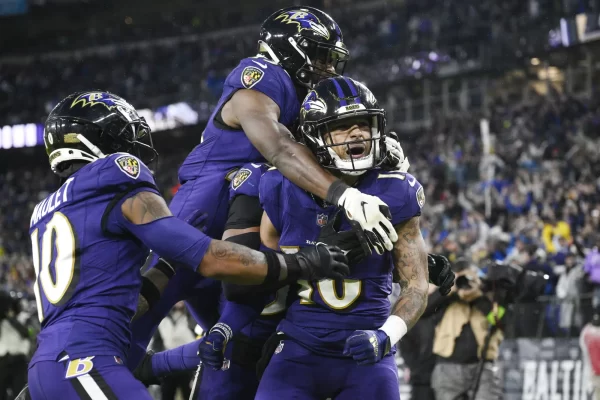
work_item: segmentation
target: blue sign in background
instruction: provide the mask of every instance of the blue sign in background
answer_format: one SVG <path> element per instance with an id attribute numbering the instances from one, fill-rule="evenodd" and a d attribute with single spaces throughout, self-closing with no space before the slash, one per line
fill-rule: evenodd
<path id="1" fill-rule="evenodd" d="M 24 14 L 28 12 L 28 0 L 0 0 L 0 16 L 13 15 Z"/>

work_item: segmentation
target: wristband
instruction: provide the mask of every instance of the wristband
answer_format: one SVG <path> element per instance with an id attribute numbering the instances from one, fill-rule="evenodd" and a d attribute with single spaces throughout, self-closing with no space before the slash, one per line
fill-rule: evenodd
<path id="1" fill-rule="evenodd" d="M 300 276 L 300 267 L 296 258 L 292 255 L 285 255 L 271 251 L 261 251 L 265 256 L 267 263 L 267 274 L 262 285 L 267 287 L 274 284 L 292 277 L 295 281 L 297 276 Z"/>
<path id="2" fill-rule="evenodd" d="M 403 319 L 395 315 L 391 315 L 380 329 L 387 334 L 390 340 L 392 346 L 396 344 L 408 331 L 407 325 Z"/>
<path id="3" fill-rule="evenodd" d="M 232 329 L 226 324 L 221 322 L 219 322 L 213 326 L 208 333 L 217 332 L 224 336 L 226 343 L 230 340 L 233 335 Z"/>
<path id="4" fill-rule="evenodd" d="M 335 205 L 339 205 L 340 199 L 345 191 L 350 187 L 345 183 L 339 179 L 331 184 L 328 190 L 327 195 L 325 200 L 329 203 Z"/>

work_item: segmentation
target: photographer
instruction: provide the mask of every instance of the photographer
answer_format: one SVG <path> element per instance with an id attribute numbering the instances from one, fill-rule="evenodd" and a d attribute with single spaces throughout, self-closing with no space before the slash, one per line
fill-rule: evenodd
<path id="1" fill-rule="evenodd" d="M 18 300 L 13 298 L 8 294 L 4 292 L 0 292 L 0 400 L 12 398 L 18 393 L 25 384 L 27 379 L 27 360 L 26 356 L 30 348 L 29 334 L 27 328 L 16 318 L 20 311 L 20 305 Z"/>
<path id="2" fill-rule="evenodd" d="M 427 313 L 435 309 L 437 318 L 432 352 L 438 357 L 431 381 L 437 400 L 471 399 L 486 400 L 500 399 L 502 395 L 497 368 L 494 363 L 498 356 L 498 350 L 503 337 L 502 331 L 491 325 L 504 316 L 504 309 L 492 303 L 490 294 L 483 291 L 483 286 L 478 274 L 478 269 L 463 259 L 454 264 L 453 269 L 456 275 L 456 281 L 450 295 L 446 297 L 438 296 L 434 293 L 430 298 Z M 476 393 L 473 395 L 474 386 L 478 386 Z M 479 379 L 480 370 L 481 372 L 479 384 L 474 383 Z M 485 347 L 485 355 L 481 355 Z"/>

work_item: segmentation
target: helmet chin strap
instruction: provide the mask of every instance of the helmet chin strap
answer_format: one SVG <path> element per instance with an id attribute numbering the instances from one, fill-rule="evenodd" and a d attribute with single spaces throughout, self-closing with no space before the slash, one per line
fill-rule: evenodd
<path id="1" fill-rule="evenodd" d="M 82 143 L 98 158 L 102 158 L 106 157 L 102 151 L 88 140 L 82 134 L 78 134 L 77 137 L 80 141 Z"/>
<path id="2" fill-rule="evenodd" d="M 374 163 L 373 150 L 371 150 L 371 154 L 353 162 L 353 161 L 340 158 L 338 154 L 330 147 L 328 151 L 331 156 L 335 166 L 341 173 L 352 176 L 358 176 L 364 174 Z"/>
<path id="3" fill-rule="evenodd" d="M 280 64 L 280 60 L 276 55 L 269 45 L 263 41 L 259 40 L 258 42 L 259 46 L 259 55 L 261 55 L 266 58 L 262 53 L 266 52 L 269 56 L 271 60 L 272 61 L 278 64 Z"/>

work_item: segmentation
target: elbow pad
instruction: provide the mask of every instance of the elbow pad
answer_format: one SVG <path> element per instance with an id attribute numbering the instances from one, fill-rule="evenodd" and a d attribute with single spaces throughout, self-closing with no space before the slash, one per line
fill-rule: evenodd
<path id="1" fill-rule="evenodd" d="M 255 250 L 259 250 L 261 245 L 260 236 L 260 232 L 249 232 L 227 238 L 226 241 L 242 245 L 250 248 Z"/>
<path id="2" fill-rule="evenodd" d="M 139 225 L 134 224 L 128 221 L 124 217 L 126 229 L 161 257 L 175 263 L 177 267 L 185 267 L 196 271 L 209 247 L 210 243 L 212 239 L 192 226 L 175 217 L 171 216 L 156 220 L 147 224 Z"/>
<path id="3" fill-rule="evenodd" d="M 266 293 L 262 285 L 241 285 L 223 282 L 222 283 L 223 295 L 225 296 L 226 300 L 239 303 L 245 303 L 254 298 L 255 300 L 259 295 L 263 295 Z"/>

